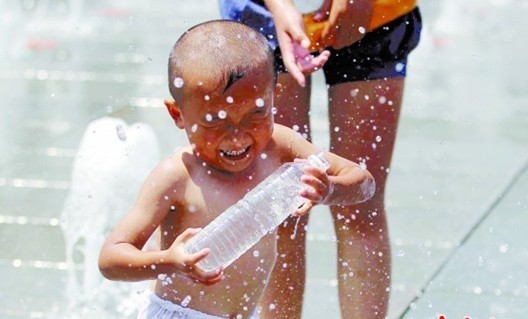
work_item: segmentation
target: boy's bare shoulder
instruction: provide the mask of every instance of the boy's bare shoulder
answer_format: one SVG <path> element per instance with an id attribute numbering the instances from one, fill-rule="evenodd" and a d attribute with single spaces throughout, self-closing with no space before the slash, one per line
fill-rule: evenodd
<path id="1" fill-rule="evenodd" d="M 187 167 L 184 162 L 184 158 L 187 156 L 192 155 L 187 149 L 181 148 L 183 149 L 178 149 L 173 153 L 158 163 L 158 164 L 153 170 L 151 175 L 164 184 L 166 183 L 173 185 L 187 180 L 189 175 Z"/>

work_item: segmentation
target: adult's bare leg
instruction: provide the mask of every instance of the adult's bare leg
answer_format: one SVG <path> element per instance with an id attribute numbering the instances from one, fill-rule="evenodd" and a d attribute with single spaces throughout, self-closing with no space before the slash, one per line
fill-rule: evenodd
<path id="1" fill-rule="evenodd" d="M 262 309 L 260 319 L 301 319 L 306 272 L 305 258 L 306 240 L 306 227 L 308 223 L 308 216 L 298 218 L 290 217 L 283 225 L 278 227 L 278 252 L 277 261 L 265 291 L 260 302 Z M 279 74 L 279 82 L 282 86 L 282 91 L 275 101 L 277 112 L 275 116 L 275 122 L 292 128 L 298 128 L 299 133 L 304 134 L 309 139 L 310 135 L 309 116 L 310 90 L 311 85 L 309 76 L 305 88 L 300 87 L 296 81 L 288 74 Z"/>
<path id="2" fill-rule="evenodd" d="M 362 204 L 351 206 L 335 206 L 331 207 L 338 244 L 338 279 L 339 296 L 342 318 L 348 319 L 355 318 L 367 319 L 385 318 L 387 314 L 390 288 L 391 262 L 389 236 L 387 225 L 384 199 L 386 182 L 394 147 L 404 85 L 404 77 L 394 79 L 366 81 L 345 83 L 332 86 L 329 90 L 329 108 L 331 132 L 331 151 L 339 155 L 357 162 L 364 162 L 375 179 L 377 188 L 373 198 Z"/>

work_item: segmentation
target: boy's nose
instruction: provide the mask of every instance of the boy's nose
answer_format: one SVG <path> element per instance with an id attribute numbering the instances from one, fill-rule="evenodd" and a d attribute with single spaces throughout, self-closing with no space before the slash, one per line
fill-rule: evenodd
<path id="1" fill-rule="evenodd" d="M 246 141 L 248 137 L 247 133 L 246 133 L 238 127 L 232 125 L 231 134 L 231 139 L 233 143 L 238 146 L 244 146 L 244 144 Z"/>

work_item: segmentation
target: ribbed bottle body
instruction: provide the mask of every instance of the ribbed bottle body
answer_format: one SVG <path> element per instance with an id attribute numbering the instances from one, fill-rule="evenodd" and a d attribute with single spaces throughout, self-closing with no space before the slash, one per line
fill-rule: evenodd
<path id="1" fill-rule="evenodd" d="M 230 207 L 186 243 L 184 248 L 187 253 L 195 253 L 204 248 L 210 248 L 212 252 L 197 265 L 207 272 L 220 266 L 227 267 L 260 240 L 263 236 L 272 231 L 300 206 L 306 201 L 299 194 L 304 185 L 301 181 L 302 169 L 306 163 L 286 163 L 248 193 L 238 202 Z"/>

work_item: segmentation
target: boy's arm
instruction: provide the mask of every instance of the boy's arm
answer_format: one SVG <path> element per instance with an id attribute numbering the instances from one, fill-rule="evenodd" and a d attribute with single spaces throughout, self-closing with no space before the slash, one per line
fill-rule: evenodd
<path id="1" fill-rule="evenodd" d="M 330 167 L 327 171 L 331 185 L 330 187 L 331 191 L 322 203 L 328 205 L 349 205 L 363 202 L 371 198 L 375 192 L 375 182 L 373 177 L 364 165 L 360 165 L 354 162 L 332 153 L 325 151 L 325 157 L 330 163 Z"/>
<path id="2" fill-rule="evenodd" d="M 302 192 L 300 195 L 310 200 L 313 204 L 321 203 L 329 205 L 350 205 L 362 202 L 369 199 L 374 195 L 375 189 L 375 183 L 372 176 L 365 167 L 354 162 L 324 150 L 324 155 L 330 164 L 330 168 L 325 172 L 321 169 L 311 166 L 305 167 L 302 181 L 310 187 Z M 296 132 L 286 127 L 276 124 L 274 132 L 274 137 L 282 157 L 284 161 L 291 161 L 297 158 L 305 159 L 322 150 L 306 140 Z M 302 214 L 306 212 L 312 205 L 307 205 L 297 213 Z"/>
<path id="3" fill-rule="evenodd" d="M 178 185 L 168 176 L 177 176 L 174 166 L 167 160 L 156 167 L 143 184 L 135 204 L 129 213 L 114 229 L 102 246 L 99 257 L 99 269 L 105 277 L 112 280 L 131 281 L 137 281 L 157 279 L 160 274 L 184 273 L 189 277 L 205 283 L 213 283 L 219 280 L 220 271 L 205 273 L 193 265 L 209 254 L 207 249 L 191 255 L 187 254 L 183 251 L 183 244 L 200 230 L 198 229 L 188 229 L 178 236 L 169 249 L 156 251 L 145 251 L 141 250 L 151 235 L 168 213 L 173 202 L 173 190 Z"/>

